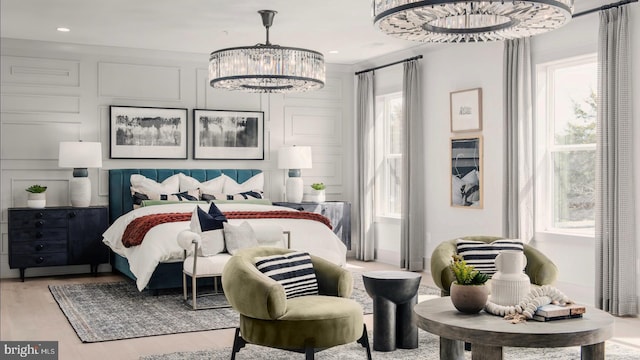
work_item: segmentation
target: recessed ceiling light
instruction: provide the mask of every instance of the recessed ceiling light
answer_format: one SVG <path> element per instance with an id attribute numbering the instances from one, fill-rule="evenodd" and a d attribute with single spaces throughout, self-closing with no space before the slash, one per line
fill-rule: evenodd
<path id="1" fill-rule="evenodd" d="M 60 32 L 70 32 L 70 29 L 65 27 L 58 27 L 56 30 Z"/>
<path id="2" fill-rule="evenodd" d="M 337 54 L 340 52 L 337 50 L 332 50 L 328 52 L 331 54 Z"/>

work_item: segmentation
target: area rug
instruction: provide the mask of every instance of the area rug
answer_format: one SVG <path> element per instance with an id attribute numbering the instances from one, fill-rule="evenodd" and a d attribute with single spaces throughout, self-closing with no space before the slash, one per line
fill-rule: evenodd
<path id="1" fill-rule="evenodd" d="M 372 351 L 372 359 L 386 359 L 409 360 L 419 359 L 428 360 L 439 360 L 439 341 L 437 337 L 420 329 L 419 334 L 419 348 L 410 350 L 400 349 L 390 352 L 382 352 Z M 567 360 L 580 359 L 580 347 L 539 349 L 527 348 L 504 348 L 504 359 L 530 360 Z M 141 357 L 140 360 L 226 360 L 230 358 L 231 347 L 222 349 L 187 352 L 178 352 L 174 353 Z M 300 360 L 303 355 L 254 345 L 248 345 L 236 355 L 236 360 L 270 360 L 274 359 L 283 360 Z M 359 360 L 366 359 L 365 349 L 356 343 L 329 348 L 316 354 L 316 360 Z M 610 341 L 606 343 L 605 350 L 607 360 L 636 360 L 640 358 L 640 350 L 614 343 Z M 471 359 L 471 352 L 466 351 L 464 359 Z M 373 339 L 370 332 L 369 339 L 372 344 Z"/>
<path id="2" fill-rule="evenodd" d="M 154 296 L 148 292 L 139 292 L 132 281 L 120 281 L 122 282 L 83 284 L 53 285 L 49 286 L 50 291 L 62 311 L 82 342 L 88 343 L 199 331 L 203 331 L 238 327 L 238 314 L 230 308 L 214 309 L 193 311 L 190 306 L 184 302 L 181 289 L 162 292 L 160 295 Z M 354 273 L 354 289 L 352 298 L 362 304 L 365 315 L 372 313 L 372 301 L 364 289 L 361 274 Z M 216 295 L 198 299 L 199 306 L 206 306 L 212 304 L 227 304 L 224 295 Z M 425 295 L 434 295 L 439 293 L 438 289 L 422 285 L 418 294 Z"/>

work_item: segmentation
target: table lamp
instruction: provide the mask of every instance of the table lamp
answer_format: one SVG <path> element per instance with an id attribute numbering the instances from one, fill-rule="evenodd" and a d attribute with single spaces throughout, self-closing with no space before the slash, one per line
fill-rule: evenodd
<path id="1" fill-rule="evenodd" d="M 72 207 L 86 207 L 90 206 L 91 198 L 91 185 L 88 173 L 87 168 L 98 168 L 102 166 L 102 162 L 101 143 L 97 142 L 61 142 L 59 148 L 59 167 L 66 168 L 73 168 L 73 177 L 70 181 L 70 198 Z"/>
<path id="2" fill-rule="evenodd" d="M 312 167 L 311 147 L 307 146 L 286 146 L 279 149 L 278 156 L 278 168 L 283 169 L 289 169 L 286 184 L 286 201 L 297 203 L 301 202 L 303 197 L 303 181 L 301 177 L 301 169 Z"/>

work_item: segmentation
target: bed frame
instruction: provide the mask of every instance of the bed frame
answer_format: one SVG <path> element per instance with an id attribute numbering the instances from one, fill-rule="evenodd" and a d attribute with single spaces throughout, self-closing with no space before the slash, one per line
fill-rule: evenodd
<path id="1" fill-rule="evenodd" d="M 192 177 L 202 182 L 216 178 L 224 174 L 239 183 L 243 183 L 255 175 L 263 171 L 258 169 L 110 169 L 109 174 L 109 213 L 110 223 L 114 222 L 117 218 L 133 209 L 133 202 L 130 189 L 130 178 L 132 174 L 139 174 L 158 182 L 163 181 L 174 174 L 181 173 Z M 146 288 L 156 293 L 161 289 L 182 288 L 182 261 L 174 263 L 162 263 L 157 267 Z M 119 272 L 135 281 L 135 276 L 131 273 L 127 259 L 112 252 L 111 257 L 111 263 L 113 270 Z"/>

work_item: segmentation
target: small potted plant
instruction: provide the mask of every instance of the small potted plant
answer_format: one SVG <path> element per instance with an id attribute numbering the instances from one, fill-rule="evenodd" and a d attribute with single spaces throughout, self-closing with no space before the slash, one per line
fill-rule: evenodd
<path id="1" fill-rule="evenodd" d="M 325 193 L 326 186 L 322 183 L 321 182 L 319 183 L 315 183 L 311 184 L 312 191 L 310 195 L 311 200 L 319 203 L 324 202 L 326 198 Z"/>
<path id="2" fill-rule="evenodd" d="M 467 264 L 461 256 L 455 254 L 449 267 L 457 280 L 451 284 L 450 293 L 452 303 L 459 311 L 472 314 L 477 313 L 483 309 L 488 299 L 488 290 L 486 283 L 489 279 L 487 275 L 478 271 L 472 266 Z"/>
<path id="3" fill-rule="evenodd" d="M 27 206 L 30 208 L 44 208 L 46 205 L 46 197 L 45 192 L 47 188 L 46 186 L 42 186 L 36 184 L 26 188 L 27 193 L 28 191 Z"/>

